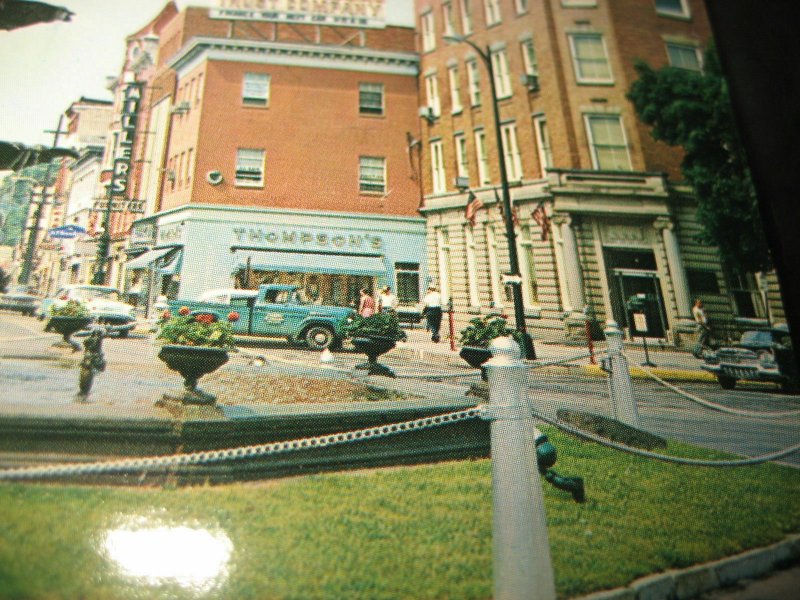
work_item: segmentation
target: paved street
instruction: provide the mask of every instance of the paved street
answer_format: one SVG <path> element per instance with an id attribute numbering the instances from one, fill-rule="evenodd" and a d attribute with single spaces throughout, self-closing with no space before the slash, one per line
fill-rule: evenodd
<path id="1" fill-rule="evenodd" d="M 42 324 L 34 319 L 4 312 L 0 317 L 0 383 L 6 391 L 0 409 L 3 414 L 46 414 L 64 412 L 75 415 L 79 414 L 146 418 L 155 414 L 152 404 L 167 388 L 177 387 L 180 382 L 157 358 L 152 336 L 137 334 L 128 339 L 107 338 L 103 344 L 109 370 L 96 376 L 89 404 L 75 405 L 73 398 L 77 383 L 77 365 L 80 355 L 54 354 L 48 349 L 58 336 L 42 333 Z M 729 415 L 704 408 L 649 380 L 636 378 L 633 385 L 644 427 L 663 436 L 748 456 L 772 452 L 800 441 L 800 417 L 761 419 Z M 478 375 L 455 360 L 441 360 L 449 351 L 444 343 L 435 349 L 426 348 L 417 331 L 411 342 L 383 359 L 401 376 L 396 380 L 383 382 L 399 390 L 429 397 L 461 398 Z M 529 376 L 529 391 L 532 401 L 550 417 L 559 407 L 576 408 L 607 414 L 611 413 L 606 380 L 577 368 L 550 367 L 545 369 L 531 369 Z M 318 353 L 276 341 L 257 347 L 244 347 L 224 368 L 250 373 L 263 371 L 349 379 L 353 367 L 364 361 L 364 357 L 346 349 L 335 354 L 335 362 L 330 366 L 321 366 Z M 681 383 L 680 387 L 699 397 L 734 408 L 755 411 L 782 411 L 800 408 L 800 397 L 783 394 L 771 385 L 748 384 L 728 393 L 713 383 Z M 580 354 L 582 348 L 552 347 L 539 344 L 540 357 L 548 359 Z M 691 365 L 692 359 L 678 353 L 656 353 L 655 360 Z M 421 374 L 464 374 L 465 378 L 434 381 L 418 378 Z M 429 353 L 424 362 L 404 356 L 410 348 L 422 348 Z M 263 357 L 268 362 L 263 366 L 250 365 L 251 357 Z M 800 457 L 796 454 L 785 459 L 788 464 L 800 465 Z M 49 354 L 50 360 L 32 359 Z M 225 399 L 235 405 L 235 399 Z"/>

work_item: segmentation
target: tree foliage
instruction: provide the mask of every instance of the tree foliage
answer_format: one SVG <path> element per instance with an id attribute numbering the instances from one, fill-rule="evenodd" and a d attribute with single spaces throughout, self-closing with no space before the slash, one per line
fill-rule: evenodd
<path id="1" fill-rule="evenodd" d="M 673 146 L 681 146 L 686 153 L 681 168 L 686 181 L 693 187 L 698 201 L 697 218 L 703 229 L 699 241 L 717 246 L 730 266 L 745 272 L 757 272 L 771 269 L 772 262 L 744 149 L 736 131 L 728 90 L 715 49 L 712 45 L 706 53 L 703 73 L 669 66 L 655 70 L 642 61 L 635 65 L 639 78 L 631 87 L 628 96 L 641 120 L 652 127 L 652 137 Z"/>

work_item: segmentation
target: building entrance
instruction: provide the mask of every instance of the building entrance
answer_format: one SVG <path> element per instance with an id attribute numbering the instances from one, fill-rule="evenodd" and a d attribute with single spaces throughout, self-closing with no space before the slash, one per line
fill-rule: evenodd
<path id="1" fill-rule="evenodd" d="M 653 251 L 645 249 L 632 249 L 604 248 L 604 256 L 608 273 L 608 279 L 612 312 L 615 321 L 628 332 L 629 336 L 657 338 L 665 338 L 669 327 L 664 307 L 664 300 Z M 643 314 L 646 325 L 646 332 L 637 327 L 633 313 Z M 640 319 L 639 326 L 643 325 Z"/>

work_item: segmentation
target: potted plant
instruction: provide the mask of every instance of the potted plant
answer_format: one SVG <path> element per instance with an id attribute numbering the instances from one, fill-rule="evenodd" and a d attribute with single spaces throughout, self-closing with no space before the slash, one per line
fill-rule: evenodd
<path id="1" fill-rule="evenodd" d="M 482 379 L 487 380 L 485 369 L 482 365 L 491 358 L 490 343 L 494 338 L 511 336 L 522 347 L 522 337 L 519 331 L 509 328 L 507 316 L 495 313 L 481 317 L 477 317 L 470 320 L 469 325 L 460 332 L 460 343 L 462 347 L 460 355 L 471 367 L 481 369 Z"/>
<path id="2" fill-rule="evenodd" d="M 202 391 L 197 388 L 199 378 L 218 369 L 228 361 L 228 351 L 234 348 L 231 323 L 239 319 L 239 315 L 234 311 L 228 314 L 227 322 L 222 322 L 214 313 L 198 312 L 193 313 L 186 307 L 182 307 L 177 316 L 173 316 L 167 311 L 161 316 L 159 332 L 156 339 L 163 342 L 158 357 L 171 369 L 178 372 L 184 379 L 184 393 L 176 397 L 165 395 L 166 399 L 175 400 L 184 404 L 214 404 L 216 398 L 211 394 Z"/>
<path id="3" fill-rule="evenodd" d="M 402 341 L 406 340 L 406 334 L 400 327 L 396 313 L 392 311 L 385 311 L 366 317 L 355 315 L 352 322 L 345 329 L 346 335 L 350 337 L 356 350 L 367 355 L 369 362 L 356 366 L 357 369 L 368 369 L 368 374 L 395 377 L 394 371 L 385 366 L 377 363 L 377 357 L 387 352 L 395 347 L 397 341 Z"/>
<path id="4" fill-rule="evenodd" d="M 69 347 L 74 351 L 80 350 L 80 346 L 71 340 L 70 336 L 80 330 L 84 329 L 91 323 L 92 319 L 88 307 L 83 303 L 76 300 L 69 300 L 61 306 L 53 306 L 50 311 L 50 317 L 44 331 L 54 331 L 62 335 L 63 341 L 57 345 Z"/>

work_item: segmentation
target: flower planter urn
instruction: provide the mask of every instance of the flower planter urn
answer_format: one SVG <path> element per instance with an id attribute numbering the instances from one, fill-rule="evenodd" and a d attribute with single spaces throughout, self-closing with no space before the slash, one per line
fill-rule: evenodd
<path id="1" fill-rule="evenodd" d="M 70 339 L 71 335 L 85 328 L 92 322 L 92 318 L 88 316 L 83 317 L 65 316 L 51 316 L 44 331 L 53 331 L 62 335 L 63 340 L 54 345 L 61 347 L 71 348 L 73 352 L 80 350 L 80 345 Z"/>
<path id="2" fill-rule="evenodd" d="M 367 355 L 368 362 L 356 366 L 355 369 L 366 369 L 369 375 L 381 375 L 389 377 L 396 377 L 395 373 L 387 367 L 377 362 L 377 357 L 389 351 L 395 347 L 396 343 L 392 338 L 377 336 L 372 336 L 368 337 L 354 337 L 351 341 L 356 350 Z"/>
<path id="3" fill-rule="evenodd" d="M 175 345 L 163 345 L 158 356 L 170 369 L 179 373 L 184 379 L 184 392 L 176 396 L 165 394 L 165 399 L 179 402 L 185 404 L 213 405 L 216 400 L 215 396 L 196 388 L 199 378 L 216 370 L 223 365 L 228 362 L 228 352 L 223 348 L 197 346 Z"/>
<path id="4" fill-rule="evenodd" d="M 481 370 L 481 377 L 485 382 L 487 379 L 486 369 L 482 365 L 492 357 L 491 351 L 487 348 L 466 346 L 461 349 L 459 354 L 461 358 L 467 362 L 472 367 Z"/>

